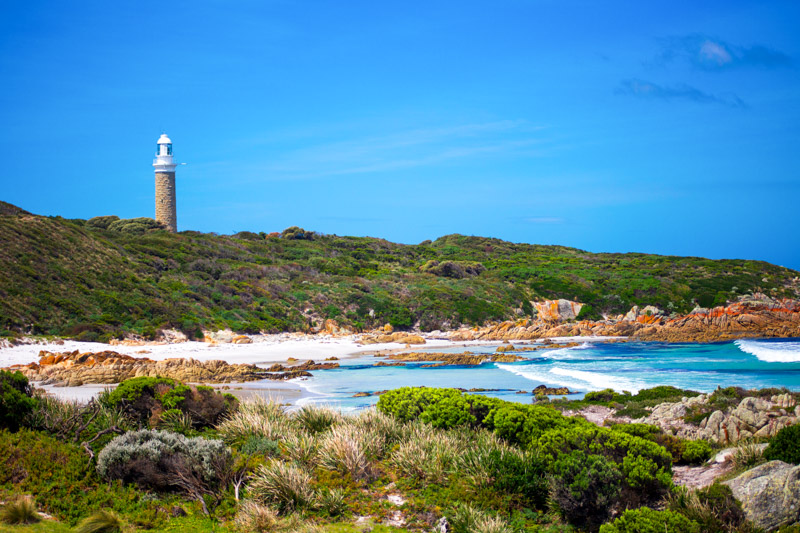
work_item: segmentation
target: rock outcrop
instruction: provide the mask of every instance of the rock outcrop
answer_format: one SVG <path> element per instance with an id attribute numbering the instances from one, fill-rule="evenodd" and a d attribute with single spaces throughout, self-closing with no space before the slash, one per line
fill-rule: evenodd
<path id="1" fill-rule="evenodd" d="M 645 423 L 656 425 L 683 438 L 696 439 L 704 439 L 724 444 L 734 443 L 742 439 L 757 437 L 772 437 L 783 427 L 800 423 L 800 407 L 796 406 L 794 398 L 791 394 L 775 395 L 768 399 L 753 397 L 747 397 L 741 400 L 739 404 L 725 411 L 715 410 L 703 419 L 698 426 L 686 422 L 683 418 L 697 408 L 701 409 L 707 404 L 708 396 L 702 395 L 690 398 L 683 398 L 680 402 L 660 404 L 652 409 L 652 413 L 641 421 Z"/>
<path id="2" fill-rule="evenodd" d="M 566 320 L 571 320 L 576 318 L 585 304 L 563 299 L 557 300 L 546 300 L 543 302 L 534 302 L 533 305 L 537 311 L 539 319 L 550 322 L 560 322 Z"/>
<path id="3" fill-rule="evenodd" d="M 366 345 L 370 344 L 387 343 L 394 343 L 414 345 L 426 344 L 426 340 L 422 336 L 406 332 L 394 332 L 394 333 L 374 335 L 366 335 L 362 336 L 359 342 Z"/>
<path id="4" fill-rule="evenodd" d="M 457 353 L 413 352 L 388 355 L 379 354 L 375 357 L 386 357 L 394 361 L 427 362 L 434 363 L 430 365 L 424 365 L 428 367 L 451 366 L 457 365 L 462 366 L 472 366 L 479 365 L 485 362 L 515 362 L 525 358 L 512 354 L 503 353 L 483 354 L 477 354 L 469 352 Z"/>
<path id="5" fill-rule="evenodd" d="M 788 299 L 772 299 L 762 295 L 756 295 L 732 304 L 711 309 L 698 308 L 686 315 L 664 321 L 663 324 L 639 329 L 634 336 L 640 340 L 678 342 L 707 342 L 751 336 L 766 337 L 792 337 L 800 335 L 800 301 Z"/>
<path id="6" fill-rule="evenodd" d="M 603 321 L 581 321 L 563 322 L 576 317 L 579 312 L 579 304 L 565 300 L 547 301 L 535 304 L 539 314 L 536 320 L 526 319 L 503 322 L 482 327 L 462 328 L 443 334 L 453 341 L 489 340 L 496 341 L 530 340 L 543 338 L 569 336 L 621 336 L 636 340 L 678 342 L 709 342 L 747 337 L 800 337 L 800 301 L 789 299 L 772 299 L 759 293 L 729 305 L 710 309 L 698 308 L 686 315 L 666 317 L 660 309 L 650 306 L 641 309 L 634 307 L 626 315 Z"/>
<path id="7" fill-rule="evenodd" d="M 772 461 L 745 472 L 732 480 L 722 482 L 730 487 L 734 497 L 742 503 L 742 507 L 748 519 L 755 525 L 767 531 L 772 531 L 784 525 L 794 524 L 800 520 L 800 466 L 792 465 L 779 461 Z"/>
<path id="8" fill-rule="evenodd" d="M 111 351 L 81 353 L 77 351 L 60 353 L 41 351 L 39 362 L 11 367 L 11 369 L 20 371 L 32 382 L 70 386 L 78 386 L 84 384 L 105 384 L 118 383 L 130 378 L 144 376 L 162 376 L 189 383 L 220 383 L 250 381 L 264 379 L 288 379 L 287 375 L 291 373 L 291 377 L 299 377 L 303 369 L 290 368 L 274 373 L 269 373 L 254 365 L 244 364 L 229 364 L 221 360 L 199 361 L 193 359 L 177 358 L 155 361 L 145 357 L 134 357 Z"/>

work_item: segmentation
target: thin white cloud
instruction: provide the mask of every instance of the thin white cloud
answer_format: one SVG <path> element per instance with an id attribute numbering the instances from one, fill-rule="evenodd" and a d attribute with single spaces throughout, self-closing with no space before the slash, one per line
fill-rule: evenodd
<path id="1" fill-rule="evenodd" d="M 721 66 L 731 63 L 733 59 L 730 53 L 726 48 L 724 44 L 717 43 L 708 39 L 701 46 L 698 53 L 702 60 L 709 61 Z"/>
<path id="2" fill-rule="evenodd" d="M 560 217 L 544 216 L 536 216 L 532 217 L 527 217 L 523 219 L 524 222 L 532 224 L 561 224 L 565 222 L 565 219 Z"/>
<path id="3" fill-rule="evenodd" d="M 256 179 L 277 180 L 302 180 L 354 174 L 387 172 L 407 168 L 433 166 L 458 161 L 487 157 L 499 157 L 505 155 L 521 157 L 535 157 L 531 147 L 544 143 L 539 132 L 542 128 L 520 120 L 497 121 L 393 132 L 384 135 L 355 138 L 332 142 L 324 142 L 285 152 L 269 163 L 249 167 L 245 173 Z"/>

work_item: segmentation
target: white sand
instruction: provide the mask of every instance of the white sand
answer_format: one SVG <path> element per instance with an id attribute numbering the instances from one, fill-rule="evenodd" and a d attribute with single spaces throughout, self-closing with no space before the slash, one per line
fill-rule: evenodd
<path id="1" fill-rule="evenodd" d="M 108 350 L 136 357 L 145 357 L 155 360 L 174 358 L 192 358 L 198 360 L 221 360 L 231 363 L 245 363 L 268 366 L 276 362 L 285 362 L 291 357 L 301 361 L 313 359 L 319 362 L 330 357 L 344 358 L 355 356 L 361 352 L 396 351 L 405 347 L 404 343 L 389 343 L 362 345 L 357 343 L 358 336 L 337 337 L 318 335 L 279 334 L 275 335 L 254 336 L 253 344 L 209 344 L 202 342 L 189 342 L 159 345 L 130 346 L 70 341 L 65 341 L 61 344 L 32 344 L 0 349 L 0 367 L 38 362 L 41 349 L 52 352 L 98 352 Z M 302 378 L 285 382 L 267 381 L 228 385 L 239 389 L 228 391 L 243 399 L 253 395 L 259 395 L 298 405 L 302 405 L 312 397 L 326 395 L 307 389 Z M 78 387 L 39 386 L 57 397 L 85 402 L 106 388 L 114 388 L 116 384 L 91 384 Z M 502 341 L 451 341 L 443 339 L 427 339 L 426 345 L 412 345 L 409 350 L 432 350 L 458 346 L 499 346 Z M 566 337 L 549 339 L 554 342 L 599 342 L 613 340 L 609 337 Z M 511 341 L 516 345 L 534 344 L 542 341 Z"/>
<path id="2" fill-rule="evenodd" d="M 146 357 L 153 360 L 162 360 L 170 358 L 190 358 L 202 361 L 211 360 L 222 360 L 229 363 L 245 363 L 269 366 L 276 362 L 284 362 L 291 357 L 301 361 L 312 359 L 318 362 L 330 357 L 344 358 L 365 351 L 395 350 L 404 347 L 404 343 L 390 343 L 363 345 L 356 343 L 358 336 L 336 337 L 320 335 L 308 336 L 286 335 L 255 336 L 253 344 L 209 344 L 196 341 L 172 344 L 156 345 L 130 346 L 71 341 L 66 341 L 62 344 L 41 344 L 23 345 L 0 349 L 0 368 L 39 361 L 39 352 L 43 350 L 54 352 L 98 352 L 108 350 L 136 357 Z M 441 339 L 429 339 L 425 345 L 413 345 L 412 349 L 439 348 L 457 345 L 478 344 L 499 344 L 499 341 L 489 342 L 474 341 L 468 342 L 453 342 Z"/>

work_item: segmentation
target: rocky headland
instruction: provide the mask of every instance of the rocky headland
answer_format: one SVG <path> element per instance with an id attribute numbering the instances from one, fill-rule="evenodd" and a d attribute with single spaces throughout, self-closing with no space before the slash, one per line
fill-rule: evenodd
<path id="1" fill-rule="evenodd" d="M 503 322 L 482 327 L 462 328 L 441 334 L 446 338 L 456 341 L 473 341 L 477 340 L 496 341 L 529 340 L 556 337 L 589 336 L 626 337 L 632 340 L 672 342 L 710 342 L 755 337 L 800 337 L 800 301 L 792 299 L 774 299 L 761 294 L 754 294 L 727 305 L 711 308 L 697 308 L 685 315 L 671 315 L 651 305 L 641 309 L 635 305 L 627 314 L 609 318 L 601 321 L 575 320 L 580 310 L 580 304 L 566 300 L 548 301 L 536 306 L 539 311 L 537 318 Z"/>

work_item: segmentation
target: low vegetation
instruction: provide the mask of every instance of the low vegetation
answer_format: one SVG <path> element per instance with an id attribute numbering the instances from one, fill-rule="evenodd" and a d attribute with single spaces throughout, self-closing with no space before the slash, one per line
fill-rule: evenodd
<path id="1" fill-rule="evenodd" d="M 624 313 L 634 305 L 655 305 L 669 312 L 689 312 L 694 306 L 715 306 L 757 290 L 773 296 L 797 296 L 796 271 L 758 261 L 722 260 L 640 254 L 595 254 L 573 248 L 510 243 L 497 239 L 451 235 L 414 245 L 395 244 L 378 238 L 323 235 L 292 226 L 281 233 L 243 232 L 228 236 L 194 232 L 168 233 L 150 218 L 120 220 L 112 215 L 83 220 L 33 216 L 6 204 L 0 214 L 0 337 L 24 334 L 67 336 L 88 341 L 103 341 L 130 333 L 153 339 L 164 328 L 177 328 L 193 339 L 205 329 L 229 328 L 244 333 L 309 330 L 329 318 L 358 330 L 389 324 L 400 330 L 416 326 L 426 331 L 534 315 L 531 301 L 564 297 L 587 304 L 579 318 L 600 318 L 603 313 Z"/>
<path id="2" fill-rule="evenodd" d="M 429 531 L 445 520 L 453 532 L 661 532 L 665 526 L 671 532 L 755 533 L 728 488 L 718 484 L 696 492 L 673 486 L 672 463 L 700 461 L 712 451 L 705 441 L 683 441 L 642 423 L 598 427 L 578 417 L 567 417 L 549 405 L 524 405 L 448 389 L 403 388 L 383 393 L 377 407 L 350 416 L 314 404 L 292 411 L 265 399 L 230 405 L 213 426 L 189 427 L 190 436 L 162 429 L 163 419 L 150 416 L 153 400 L 166 404 L 187 392 L 182 383 L 158 378 L 136 379 L 96 401 L 83 406 L 30 394 L 37 404 L 16 431 L 0 430 L 0 497 L 8 502 L 0 517 L 29 522 L 45 511 L 59 520 L 48 531 L 62 531 L 57 524 L 67 524 L 85 532 L 146 530 L 289 531 L 355 532 L 355 518 L 365 516 L 372 531 Z M 80 443 L 62 437 L 65 420 L 78 420 Z M 639 392 L 639 402 L 676 392 L 659 389 Z M 786 436 L 772 441 L 782 450 Z M 98 432 L 110 438 L 92 440 Z"/>

